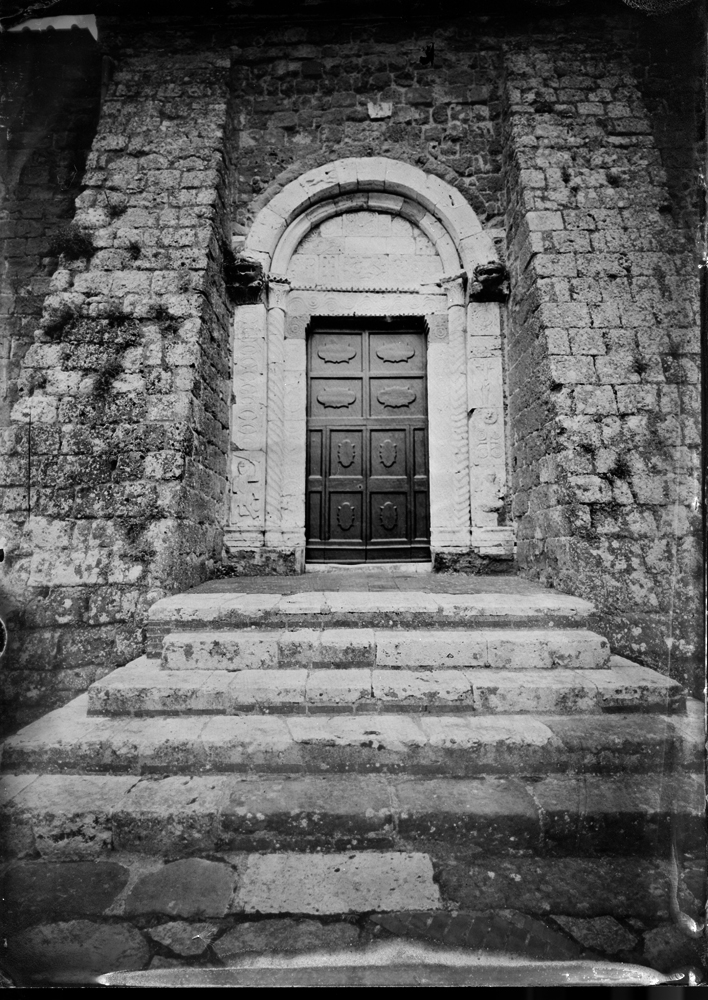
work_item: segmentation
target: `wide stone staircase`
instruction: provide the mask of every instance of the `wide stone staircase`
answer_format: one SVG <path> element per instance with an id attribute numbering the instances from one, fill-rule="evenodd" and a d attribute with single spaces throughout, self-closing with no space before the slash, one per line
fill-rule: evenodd
<path id="1" fill-rule="evenodd" d="M 83 695 L 12 736 L 3 747 L 4 928 L 7 966 L 49 981 L 79 980 L 110 970 L 232 964 L 252 953 L 348 948 L 394 938 L 563 961 L 588 957 L 643 963 L 661 969 L 701 960 L 698 937 L 678 924 L 702 919 L 703 881 L 702 706 L 687 701 L 679 684 L 612 653 L 587 602 L 536 586 L 456 594 L 415 582 L 407 589 L 328 590 L 324 573 L 321 590 L 259 593 L 254 587 L 193 592 L 158 601 L 149 611 L 146 655 L 106 676 Z"/>

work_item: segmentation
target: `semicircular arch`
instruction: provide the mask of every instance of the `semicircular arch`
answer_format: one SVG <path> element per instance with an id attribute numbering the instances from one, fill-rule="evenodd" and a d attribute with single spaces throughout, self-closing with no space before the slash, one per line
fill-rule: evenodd
<path id="1" fill-rule="evenodd" d="M 476 265 L 498 259 L 492 239 L 482 228 L 477 215 L 461 193 L 442 179 L 401 161 L 379 157 L 341 159 L 308 171 L 285 186 L 258 214 L 245 242 L 244 250 L 261 261 L 266 272 L 284 273 L 291 257 L 300 242 L 316 225 L 336 214 L 360 210 L 378 211 L 400 214 L 418 226 L 432 241 L 437 248 L 446 271 L 465 270 L 471 274 Z"/>

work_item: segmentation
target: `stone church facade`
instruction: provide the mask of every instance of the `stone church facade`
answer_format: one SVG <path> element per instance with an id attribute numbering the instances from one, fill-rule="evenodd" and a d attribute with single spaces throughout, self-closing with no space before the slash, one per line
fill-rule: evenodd
<path id="1" fill-rule="evenodd" d="M 3 449 L 4 614 L 11 634 L 2 676 L 10 714 L 22 722 L 64 702 L 143 650 L 145 613 L 156 600 L 216 576 L 294 574 L 323 562 L 428 561 L 437 571 L 515 573 L 593 601 L 614 650 L 700 689 L 700 623 L 699 170 L 701 151 L 701 13 L 694 4 L 656 19 L 617 2 L 549 8 L 528 3 L 435 17 L 303 5 L 296 13 L 228 5 L 220 16 L 123 18 L 98 2 L 99 46 L 75 30 L 67 43 L 26 33 L 3 35 L 18 84 L 7 88 L 8 121 L 4 316 L 6 345 Z M 42 45 L 64 69 L 48 112 L 36 53 Z"/>

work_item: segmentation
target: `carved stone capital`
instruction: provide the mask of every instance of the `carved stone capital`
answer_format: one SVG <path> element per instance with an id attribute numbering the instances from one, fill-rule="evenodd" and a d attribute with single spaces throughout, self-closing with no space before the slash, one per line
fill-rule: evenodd
<path id="1" fill-rule="evenodd" d="M 285 310 L 287 299 L 291 286 L 290 280 L 284 276 L 271 273 L 268 277 L 268 307 Z"/>
<path id="2" fill-rule="evenodd" d="M 448 308 L 452 306 L 464 306 L 466 303 L 466 287 L 467 275 L 465 270 L 453 275 L 445 275 L 439 279 L 438 285 L 446 290 L 448 301 Z"/>

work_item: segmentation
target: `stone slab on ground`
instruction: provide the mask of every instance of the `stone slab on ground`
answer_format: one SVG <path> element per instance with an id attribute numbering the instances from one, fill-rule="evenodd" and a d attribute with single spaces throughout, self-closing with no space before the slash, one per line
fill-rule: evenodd
<path id="1" fill-rule="evenodd" d="M 37 778 L 37 773 L 174 773 L 263 772 L 290 773 L 384 772 L 437 773 L 460 777 L 486 773 L 537 774 L 560 772 L 636 772 L 656 770 L 658 760 L 666 770 L 701 770 L 703 757 L 703 724 L 697 713 L 691 726 L 682 715 L 638 714 L 609 714 L 581 716 L 432 714 L 279 716 L 275 715 L 151 717 L 145 718 L 86 716 L 88 695 L 84 695 L 31 724 L 5 742 L 2 759 L 4 770 L 30 773 L 5 774 L 0 792 L 9 801 Z"/>
<path id="2" fill-rule="evenodd" d="M 490 667 L 505 669 L 597 668 L 606 666 L 610 653 L 607 639 L 585 629 L 560 629 L 430 630 L 332 629 L 279 631 L 246 629 L 215 632 L 203 631 L 173 632 L 163 639 L 161 666 L 168 670 L 251 670 L 300 667 L 357 668 L 365 667 L 416 668 Z"/>
<path id="3" fill-rule="evenodd" d="M 19 969 L 31 971 L 33 976 L 57 980 L 90 981 L 92 976 L 115 971 L 142 969 L 147 962 L 149 955 L 148 944 L 138 930 L 128 925 L 103 924 L 84 920 L 75 920 L 39 925 L 7 938 L 5 961 Z"/>
<path id="4" fill-rule="evenodd" d="M 553 776 L 539 780 L 497 777 L 463 779 L 351 774 L 295 777 L 226 775 L 129 779 L 117 776 L 44 775 L 12 800 L 3 816 L 8 857 L 38 856 L 48 860 L 106 859 L 116 849 L 166 857 L 207 851 L 326 850 L 389 846 L 404 850 L 419 842 L 462 843 L 500 855 L 522 849 L 545 855 L 604 851 L 632 855 L 666 848 L 672 829 L 681 831 L 681 850 L 700 849 L 703 833 L 704 794 L 701 775 L 675 775 Z"/>
<path id="5" fill-rule="evenodd" d="M 555 915 L 554 921 L 583 946 L 604 954 L 614 955 L 623 951 L 629 951 L 635 947 L 639 939 L 638 935 L 628 930 L 612 916 L 602 916 L 590 918 L 581 918 L 564 915 Z"/>
<path id="6" fill-rule="evenodd" d="M 507 857 L 466 850 L 463 843 L 447 849 L 442 845 L 421 841 L 419 847 L 433 850 L 437 881 L 449 908 L 484 910 L 514 909 L 537 915 L 564 915 L 587 918 L 610 915 L 618 919 L 641 918 L 652 920 L 669 918 L 670 879 L 668 862 L 655 856 L 561 856 Z M 694 912 L 682 889 L 680 895 L 682 908 Z"/>
<path id="7" fill-rule="evenodd" d="M 96 861 L 45 863 L 23 862 L 7 867 L 0 878 L 0 897 L 3 901 L 0 919 L 4 934 L 22 927 L 45 922 L 99 916 L 108 909 L 128 883 L 129 867 L 111 860 Z"/>
<path id="8" fill-rule="evenodd" d="M 537 918 L 509 909 L 489 912 L 441 912 L 433 914 L 413 911 L 371 916 L 371 924 L 393 936 L 434 942 L 453 949 L 505 953 L 537 959 L 578 959 L 587 955 L 587 950 Z"/>
<path id="9" fill-rule="evenodd" d="M 246 921 L 229 930 L 214 943 L 214 951 L 226 965 L 245 954 L 262 953 L 283 953 L 316 950 L 329 950 L 356 947 L 360 940 L 360 931 L 356 925 L 342 920 L 327 924 L 319 920 L 282 918 L 277 917 L 268 920 Z"/>
<path id="10" fill-rule="evenodd" d="M 309 669 L 251 670 L 237 671 L 161 670 L 155 661 L 142 656 L 91 685 L 89 689 L 88 713 L 121 715 L 279 713 L 344 712 L 433 711 L 472 711 L 486 714 L 533 713 L 586 714 L 614 710 L 677 711 L 684 705 L 682 685 L 648 668 L 612 656 L 608 669 L 502 670 L 487 668 L 444 670 L 396 670 L 360 668 L 345 670 Z"/>
<path id="11" fill-rule="evenodd" d="M 179 955 L 184 956 L 202 955 L 220 929 L 218 924 L 212 923 L 190 923 L 186 921 L 171 921 L 147 929 L 147 934 L 155 941 Z"/>
<path id="12" fill-rule="evenodd" d="M 125 902 L 125 914 L 130 915 L 153 913 L 188 918 L 199 919 L 223 916 L 230 911 L 237 880 L 237 874 L 233 867 L 225 863 L 192 857 L 177 860 L 155 871 L 143 875 L 132 888 Z"/>
<path id="13" fill-rule="evenodd" d="M 290 913 L 331 914 L 377 912 L 401 909 L 438 909 L 441 904 L 439 891 L 433 880 L 433 867 L 428 855 L 413 852 L 409 853 L 350 852 L 341 854 L 313 855 L 285 854 L 258 855 L 248 859 L 246 869 L 236 895 L 236 902 L 247 913 Z"/>

